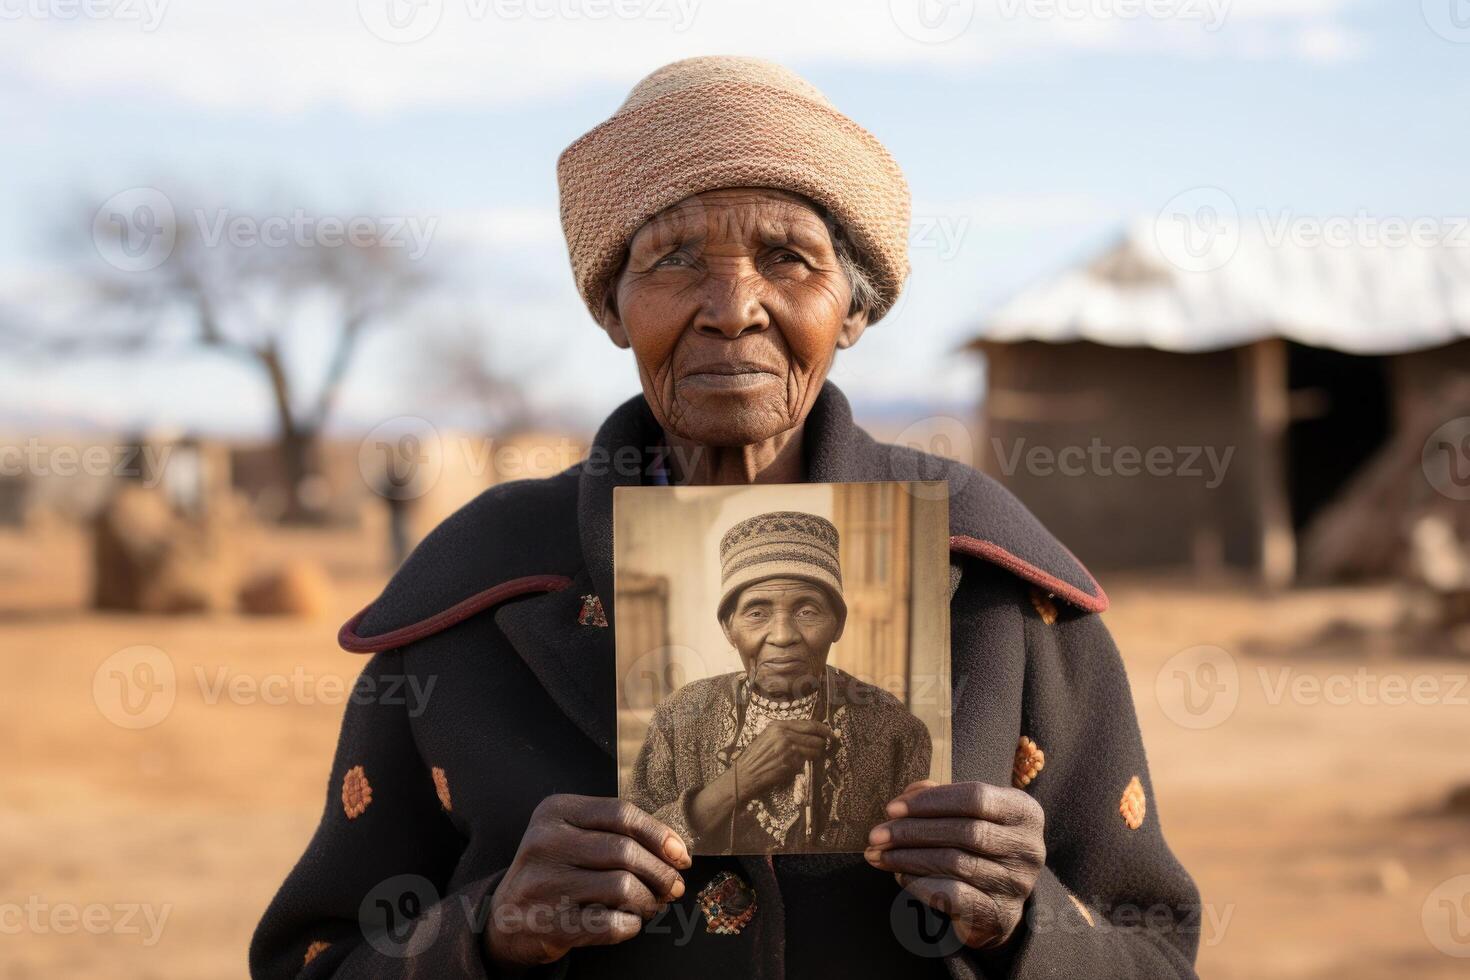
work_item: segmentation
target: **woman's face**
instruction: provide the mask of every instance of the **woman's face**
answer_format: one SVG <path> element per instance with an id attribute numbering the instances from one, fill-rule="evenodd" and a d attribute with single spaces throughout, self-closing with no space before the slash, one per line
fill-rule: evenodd
<path id="1" fill-rule="evenodd" d="M 730 447 L 758 444 L 802 423 L 820 391 L 836 349 L 854 343 L 868 320 L 865 310 L 850 314 L 850 289 L 823 218 L 798 196 L 766 188 L 709 191 L 686 199 L 650 219 L 633 238 L 623 272 L 610 289 L 602 323 L 615 342 L 634 351 L 645 396 L 660 424 L 673 434 L 703 445 Z"/>
<path id="2" fill-rule="evenodd" d="M 751 683 L 763 695 L 785 699 L 802 696 L 816 690 L 832 643 L 841 636 L 842 620 L 829 595 L 822 588 L 798 579 L 773 578 L 749 585 L 738 595 L 723 625 L 727 638 L 738 652 Z"/>

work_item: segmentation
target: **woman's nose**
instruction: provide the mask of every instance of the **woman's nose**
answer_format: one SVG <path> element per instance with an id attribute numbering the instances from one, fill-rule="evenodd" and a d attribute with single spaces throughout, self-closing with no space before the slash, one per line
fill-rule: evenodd
<path id="1" fill-rule="evenodd" d="M 723 274 L 711 274 L 704 285 L 702 303 L 693 325 L 699 332 L 733 339 L 746 333 L 766 329 L 771 323 L 762 302 L 758 276 L 749 270 L 731 270 Z"/>
<path id="2" fill-rule="evenodd" d="M 776 646 L 785 646 L 794 644 L 800 639 L 800 635 L 793 627 L 789 617 L 781 614 L 776 614 L 773 618 L 766 638 L 769 643 Z"/>

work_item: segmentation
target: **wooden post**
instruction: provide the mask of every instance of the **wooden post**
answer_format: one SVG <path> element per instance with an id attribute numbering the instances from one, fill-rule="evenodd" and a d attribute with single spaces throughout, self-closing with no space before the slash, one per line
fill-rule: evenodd
<path id="1" fill-rule="evenodd" d="M 1243 348 L 1244 367 L 1243 374 L 1247 390 L 1247 420 L 1254 448 L 1255 498 L 1258 521 L 1257 569 L 1260 583 L 1269 590 L 1279 590 L 1290 585 L 1294 578 L 1296 545 L 1291 518 L 1286 469 L 1286 431 L 1290 419 L 1287 350 L 1285 342 L 1278 338 L 1268 338 Z"/>

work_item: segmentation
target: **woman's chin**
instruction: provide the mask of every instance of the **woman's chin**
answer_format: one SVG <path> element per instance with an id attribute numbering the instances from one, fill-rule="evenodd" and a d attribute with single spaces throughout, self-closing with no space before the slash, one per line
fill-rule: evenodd
<path id="1" fill-rule="evenodd" d="M 675 434 L 696 444 L 717 447 L 738 447 L 758 444 L 773 438 L 792 427 L 784 399 L 756 396 L 749 392 L 731 392 L 709 393 L 701 392 L 690 397 L 681 397 L 677 421 L 671 428 Z"/>
<path id="2" fill-rule="evenodd" d="M 785 676 L 763 676 L 758 673 L 754 685 L 755 691 L 765 697 L 778 700 L 793 700 L 809 695 L 817 690 L 820 682 L 818 677 L 807 675 L 797 677 Z"/>

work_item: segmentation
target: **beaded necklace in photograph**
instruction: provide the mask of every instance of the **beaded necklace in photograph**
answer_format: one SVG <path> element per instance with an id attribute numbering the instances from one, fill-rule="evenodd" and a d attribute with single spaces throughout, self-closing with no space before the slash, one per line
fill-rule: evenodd
<path id="1" fill-rule="evenodd" d="M 779 845 L 784 845 L 788 833 L 799 818 L 811 788 L 804 772 L 798 772 L 789 786 L 772 788 L 764 797 L 747 800 L 746 810 L 754 816 L 759 826 Z M 737 755 L 775 720 L 809 720 L 814 717 L 818 696 L 817 691 L 789 702 L 767 698 L 747 688 L 748 704 L 743 725 L 736 742 Z"/>

